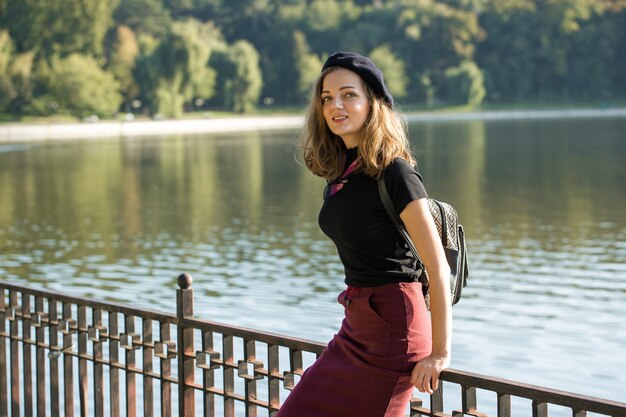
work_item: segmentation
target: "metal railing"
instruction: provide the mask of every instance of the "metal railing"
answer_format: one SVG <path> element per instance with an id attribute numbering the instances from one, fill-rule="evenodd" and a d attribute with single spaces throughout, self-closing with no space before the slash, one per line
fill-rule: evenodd
<path id="1" fill-rule="evenodd" d="M 0 416 L 98 416 L 144 416 L 225 416 L 275 416 L 281 403 L 305 370 L 325 348 L 323 344 L 196 319 L 193 314 L 193 293 L 190 275 L 184 273 L 180 277 L 176 297 L 176 315 L 162 313 L 120 304 L 75 297 L 0 281 Z M 488 414 L 479 410 L 479 398 L 483 410 L 499 417 L 523 416 L 544 417 L 555 407 L 574 417 L 583 417 L 589 414 L 626 417 L 626 404 L 450 369 L 443 372 L 441 378 L 445 382 L 428 400 L 428 407 L 418 398 L 412 398 L 409 416 L 455 417 L 468 416 L 482 417 Z M 461 394 L 444 399 L 444 386 L 447 393 L 451 384 Z M 520 409 L 515 407 L 519 399 L 525 399 Z"/>

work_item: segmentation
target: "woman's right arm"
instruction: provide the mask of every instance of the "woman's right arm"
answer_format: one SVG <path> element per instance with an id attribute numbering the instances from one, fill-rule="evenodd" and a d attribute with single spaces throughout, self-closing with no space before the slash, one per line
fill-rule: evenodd
<path id="1" fill-rule="evenodd" d="M 420 392 L 432 393 L 439 386 L 439 376 L 442 370 L 450 366 L 451 349 L 452 316 L 449 283 L 450 270 L 426 197 L 413 201 L 407 205 L 400 215 L 419 254 L 428 272 L 429 282 L 432 335 L 432 350 L 431 354 L 417 363 L 412 373 L 412 382 Z"/>

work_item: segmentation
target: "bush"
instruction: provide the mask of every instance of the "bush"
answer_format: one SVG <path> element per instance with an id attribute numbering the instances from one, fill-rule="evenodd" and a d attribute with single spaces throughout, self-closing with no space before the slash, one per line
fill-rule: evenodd
<path id="1" fill-rule="evenodd" d="M 73 54 L 66 58 L 52 60 L 51 66 L 43 85 L 46 109 L 51 109 L 49 103 L 56 103 L 52 108 L 58 108 L 58 112 L 65 112 L 80 118 L 95 114 L 101 117 L 109 117 L 116 114 L 121 102 L 121 97 L 118 91 L 119 85 L 112 75 L 101 68 L 93 57 Z"/>
<path id="2" fill-rule="evenodd" d="M 444 80 L 438 91 L 438 96 L 444 101 L 449 104 L 453 104 L 477 106 L 481 104 L 486 94 L 483 73 L 473 61 L 464 61 L 457 67 L 447 69 L 444 74 Z"/>

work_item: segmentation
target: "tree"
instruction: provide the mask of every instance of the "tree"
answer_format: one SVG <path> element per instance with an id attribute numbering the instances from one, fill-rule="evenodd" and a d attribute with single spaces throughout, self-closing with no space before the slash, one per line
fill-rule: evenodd
<path id="1" fill-rule="evenodd" d="M 360 13 L 347 23 L 350 27 L 350 31 L 346 31 L 339 36 L 340 48 L 349 50 L 360 51 L 371 51 L 382 45 L 391 45 L 391 50 L 394 51 L 394 47 L 398 40 L 406 36 L 398 22 L 398 16 L 402 10 L 390 2 L 386 2 L 385 5 L 377 5 L 365 7 L 361 9 Z"/>
<path id="2" fill-rule="evenodd" d="M 298 73 L 298 90 L 303 97 L 308 97 L 315 81 L 319 75 L 323 64 L 319 58 L 314 54 L 310 53 L 305 36 L 302 32 L 296 31 L 293 36 L 294 40 L 294 60 Z"/>
<path id="3" fill-rule="evenodd" d="M 153 114 L 160 113 L 173 118 L 182 114 L 185 96 L 190 86 L 190 76 L 188 71 L 189 53 L 183 38 L 173 33 L 169 33 L 151 54 L 138 56 L 133 76 L 139 85 L 142 99 L 148 109 Z"/>
<path id="4" fill-rule="evenodd" d="M 439 90 L 439 95 L 446 103 L 453 104 L 477 106 L 481 104 L 486 94 L 482 72 L 474 62 L 470 61 L 464 61 L 458 67 L 450 68 L 445 71 L 445 78 Z"/>
<path id="5" fill-rule="evenodd" d="M 112 23 L 112 13 L 120 0 L 82 0 L 78 2 L 71 0 L 43 1 L 38 0 L 7 1 L 5 22 L 19 52 L 35 50 L 38 56 L 48 59 L 57 54 L 64 56 L 75 52 L 103 57 L 105 36 Z"/>
<path id="6" fill-rule="evenodd" d="M 623 29 L 626 22 L 626 14 L 624 9 L 606 8 L 595 8 L 590 18 L 585 21 L 578 22 L 579 29 L 570 35 L 571 46 L 568 50 L 567 60 L 568 72 L 565 82 L 569 97 L 588 100 L 605 100 L 624 95 L 626 86 L 620 78 L 626 75 L 626 60 L 624 56 L 626 50 L 619 45 L 626 40 L 626 33 Z M 604 3 L 606 7 L 610 3 Z M 618 3 L 613 3 L 614 7 Z"/>
<path id="7" fill-rule="evenodd" d="M 344 45 L 344 36 L 351 31 L 344 29 L 349 26 L 351 30 L 361 13 L 361 8 L 354 5 L 352 1 L 316 0 L 312 0 L 306 8 L 302 19 L 298 24 L 297 28 L 301 28 L 306 35 L 312 50 L 318 52 L 324 51 L 331 53 L 341 49 L 354 49 L 354 45 Z M 329 52 L 328 49 L 331 44 L 333 48 Z"/>
<path id="8" fill-rule="evenodd" d="M 226 107 L 237 112 L 248 112 L 254 109 L 259 99 L 262 88 L 262 77 L 259 65 L 259 54 L 248 41 L 238 41 L 224 49 L 216 52 L 212 55 L 210 63 L 217 71 L 218 96 Z"/>
<path id="9" fill-rule="evenodd" d="M 208 100 L 214 95 L 216 74 L 215 70 L 209 66 L 209 60 L 211 55 L 214 50 L 224 44 L 220 31 L 211 23 L 203 23 L 194 19 L 188 19 L 174 23 L 173 31 L 183 39 L 188 51 L 188 61 L 187 66 L 188 76 L 190 80 L 190 88 L 186 93 L 184 97 L 185 101 L 191 101 L 195 99 Z"/>
<path id="10" fill-rule="evenodd" d="M 388 45 L 384 45 L 376 48 L 369 54 L 370 59 L 376 63 L 383 73 L 385 78 L 385 82 L 390 91 L 395 98 L 402 98 L 407 96 L 407 91 L 406 89 L 408 81 L 406 74 L 404 62 L 399 58 L 395 56 Z"/>
<path id="11" fill-rule="evenodd" d="M 139 89 L 133 77 L 133 71 L 135 67 L 135 61 L 139 53 L 139 45 L 136 37 L 133 31 L 129 27 L 121 25 L 116 28 L 115 33 L 115 41 L 111 49 L 111 55 L 109 60 L 108 69 L 120 84 L 120 92 L 123 96 L 124 102 L 128 103 L 139 95 Z"/>
<path id="12" fill-rule="evenodd" d="M 51 60 L 51 64 L 41 87 L 44 93 L 39 97 L 35 104 L 35 108 L 44 111 L 50 109 L 68 113 L 78 117 L 83 117 L 93 114 L 106 117 L 114 115 L 117 111 L 121 102 L 121 98 L 118 92 L 119 85 L 112 75 L 102 69 L 93 57 L 76 54 L 72 54 L 65 58 L 55 58 Z"/>
<path id="13" fill-rule="evenodd" d="M 215 48 L 222 48 L 224 44 L 219 31 L 210 23 L 205 24 L 192 19 L 176 22 L 172 27 L 172 32 L 167 35 L 153 52 L 139 57 L 137 63 L 134 76 L 140 86 L 142 98 L 151 113 L 161 113 L 167 116 L 176 117 L 182 114 L 185 104 L 192 105 L 196 99 L 207 100 L 213 96 L 215 88 L 215 70 L 209 66 L 209 59 Z"/>
<path id="14" fill-rule="evenodd" d="M 394 44 L 395 51 L 406 63 L 409 80 L 409 94 L 413 97 L 422 97 L 433 88 L 437 88 L 444 81 L 446 68 L 459 66 L 464 60 L 473 60 L 475 43 L 484 35 L 478 23 L 476 14 L 470 11 L 456 8 L 439 2 L 429 1 L 416 2 L 407 0 L 397 0 L 403 6 L 398 8 L 397 15 L 397 25 L 402 35 Z"/>
<path id="15" fill-rule="evenodd" d="M 616 87 L 614 68 L 619 67 L 615 63 L 621 30 L 620 25 L 611 23 L 612 7 L 618 3 L 584 0 L 494 0 L 487 3 L 479 21 L 488 35 L 478 45 L 476 61 L 484 71 L 486 84 L 490 100 L 561 100 L 573 97 L 592 97 L 601 91 L 610 92 Z"/>

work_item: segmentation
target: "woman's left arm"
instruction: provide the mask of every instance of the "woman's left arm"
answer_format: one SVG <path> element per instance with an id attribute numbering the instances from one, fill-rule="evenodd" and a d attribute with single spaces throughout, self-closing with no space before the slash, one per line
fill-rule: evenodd
<path id="1" fill-rule="evenodd" d="M 414 368 L 411 378 L 412 382 L 420 392 L 432 393 L 439 386 L 439 374 L 450 365 L 451 349 L 452 316 L 449 283 L 450 270 L 441 241 L 429 208 L 427 199 L 423 198 L 410 202 L 400 215 L 419 254 L 428 272 L 430 293 L 430 303 L 432 334 L 432 353 L 418 362 Z"/>

